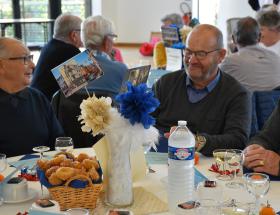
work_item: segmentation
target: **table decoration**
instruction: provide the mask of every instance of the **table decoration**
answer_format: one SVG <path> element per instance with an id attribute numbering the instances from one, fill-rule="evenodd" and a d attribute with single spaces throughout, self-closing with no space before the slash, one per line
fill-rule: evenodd
<path id="1" fill-rule="evenodd" d="M 132 177 L 131 178 L 130 156 L 130 152 L 137 149 L 143 145 L 143 143 L 149 143 L 156 149 L 155 143 L 158 141 L 158 130 L 152 126 L 155 122 L 155 119 L 149 114 L 152 112 L 158 107 L 159 101 L 154 97 L 153 92 L 148 90 L 146 84 L 141 84 L 137 86 L 133 86 L 130 82 L 127 82 L 127 92 L 117 95 L 115 99 L 119 106 L 119 111 L 117 108 L 111 107 L 112 99 L 109 97 L 96 98 L 95 95 L 83 101 L 80 106 L 81 110 L 81 114 L 78 120 L 80 120 L 82 125 L 82 131 L 87 132 L 91 132 L 94 136 L 98 134 L 105 134 L 109 147 L 108 176 L 109 181 L 106 194 L 106 201 L 110 204 L 116 206 L 125 206 L 133 204 Z"/>

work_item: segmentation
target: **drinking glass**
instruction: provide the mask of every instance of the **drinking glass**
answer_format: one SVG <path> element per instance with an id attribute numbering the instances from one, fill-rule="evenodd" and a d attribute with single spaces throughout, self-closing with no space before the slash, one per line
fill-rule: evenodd
<path id="1" fill-rule="evenodd" d="M 196 208 L 196 214 L 199 215 L 215 215 L 220 214 L 220 208 L 219 204 L 216 200 L 212 199 L 200 199 L 199 201 L 200 205 Z"/>
<path id="2" fill-rule="evenodd" d="M 226 156 L 227 150 L 228 149 L 217 149 L 213 151 L 213 155 L 215 159 L 217 165 L 218 165 L 220 173 L 217 177 L 217 179 L 222 180 L 231 180 L 231 176 L 226 174 L 226 169 L 227 159 L 230 159 Z"/>
<path id="3" fill-rule="evenodd" d="M 233 171 L 233 181 L 226 183 L 226 186 L 230 188 L 234 188 L 234 189 L 243 187 L 243 183 L 237 181 L 237 173 L 238 169 L 240 172 L 241 170 L 244 159 L 244 154 L 242 150 L 236 149 L 230 149 L 226 151 L 227 162 L 227 166 L 228 166 L 230 171 Z"/>
<path id="4" fill-rule="evenodd" d="M 50 150 L 50 147 L 46 146 L 36 146 L 38 147 L 34 147 L 33 150 L 33 151 L 41 153 L 40 154 L 40 159 L 43 159 L 43 153 Z"/>
<path id="5" fill-rule="evenodd" d="M 55 150 L 59 152 L 71 152 L 73 150 L 74 146 L 73 141 L 71 137 L 57 137 L 55 143 Z"/>
<path id="6" fill-rule="evenodd" d="M 7 161 L 6 154 L 4 154 L 0 153 L 0 173 L 4 171 L 6 169 L 7 165 Z M 2 193 L 3 193 L 1 189 L 0 196 L 0 205 L 2 205 L 4 201 L 3 196 L 2 198 Z M 2 189 L 2 183 L 0 188 Z"/>
<path id="7" fill-rule="evenodd" d="M 260 173 L 249 173 L 245 175 L 246 184 L 246 188 L 249 193 L 255 197 L 255 205 L 254 210 L 255 208 L 254 214 L 258 214 L 260 209 L 260 198 L 262 197 L 268 192 L 270 184 L 270 180 L 268 175 Z"/>

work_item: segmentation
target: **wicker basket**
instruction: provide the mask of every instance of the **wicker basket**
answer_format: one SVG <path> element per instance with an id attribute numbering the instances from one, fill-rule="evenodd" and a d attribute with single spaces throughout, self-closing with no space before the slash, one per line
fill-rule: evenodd
<path id="1" fill-rule="evenodd" d="M 82 175 L 78 175 L 71 178 L 66 182 L 64 186 L 59 186 L 51 188 L 48 188 L 51 198 L 59 203 L 60 207 L 61 210 L 65 210 L 71 208 L 88 208 L 92 209 L 96 207 L 96 203 L 99 196 L 99 194 L 102 189 L 102 184 L 93 184 L 91 180 L 91 179 L 86 176 Z M 85 179 L 89 182 L 88 187 L 84 188 L 75 188 L 69 187 L 70 182 L 77 179 Z"/>

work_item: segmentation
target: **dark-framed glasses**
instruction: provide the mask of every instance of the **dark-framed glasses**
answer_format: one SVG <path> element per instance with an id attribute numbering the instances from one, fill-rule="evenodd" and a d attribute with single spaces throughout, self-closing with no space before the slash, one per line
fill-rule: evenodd
<path id="1" fill-rule="evenodd" d="M 201 60 L 207 57 L 208 54 L 216 51 L 218 51 L 221 49 L 217 49 L 209 51 L 193 51 L 187 48 L 184 50 L 184 54 L 185 58 L 190 58 L 193 54 L 197 59 Z"/>
<path id="2" fill-rule="evenodd" d="M 24 64 L 24 65 L 28 65 L 28 62 L 29 64 L 32 60 L 33 62 L 33 55 L 26 55 L 28 56 L 16 57 L 7 58 L 7 60 L 23 60 Z"/>

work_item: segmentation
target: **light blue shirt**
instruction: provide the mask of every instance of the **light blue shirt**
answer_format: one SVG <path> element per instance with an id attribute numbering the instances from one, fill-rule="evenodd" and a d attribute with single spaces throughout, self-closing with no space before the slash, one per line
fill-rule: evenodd
<path id="1" fill-rule="evenodd" d="M 196 103 L 198 102 L 208 95 L 215 87 L 219 81 L 220 79 L 220 72 L 219 70 L 214 80 L 211 81 L 205 88 L 201 89 L 195 89 L 191 80 L 187 75 L 186 82 L 187 92 L 189 100 L 192 103 Z"/>

